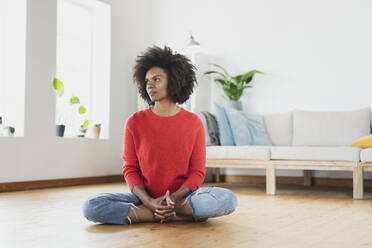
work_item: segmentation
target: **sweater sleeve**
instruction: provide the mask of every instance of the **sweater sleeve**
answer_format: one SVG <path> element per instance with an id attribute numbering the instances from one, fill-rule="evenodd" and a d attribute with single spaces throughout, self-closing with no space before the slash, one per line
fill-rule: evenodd
<path id="1" fill-rule="evenodd" d="M 145 184 L 140 176 L 140 171 L 138 159 L 136 154 L 134 141 L 132 132 L 129 127 L 130 119 L 128 119 L 126 123 L 124 135 L 124 150 L 122 155 L 123 161 L 124 159 L 123 169 L 123 173 L 125 180 L 129 186 L 131 191 L 132 191 L 134 186 L 138 184 Z"/>
<path id="2" fill-rule="evenodd" d="M 203 182 L 205 177 L 206 149 L 205 138 L 205 131 L 202 122 L 198 117 L 198 123 L 196 127 L 196 136 L 189 164 L 189 172 L 188 177 L 183 184 L 184 185 L 189 187 L 191 191 L 195 191 Z"/>

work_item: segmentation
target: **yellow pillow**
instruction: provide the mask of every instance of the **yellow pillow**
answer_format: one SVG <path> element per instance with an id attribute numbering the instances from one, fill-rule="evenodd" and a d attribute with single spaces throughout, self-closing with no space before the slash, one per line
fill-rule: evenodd
<path id="1" fill-rule="evenodd" d="M 354 147 L 365 148 L 372 148 L 372 135 L 367 135 L 369 136 L 365 136 L 359 139 L 350 145 L 350 146 Z"/>

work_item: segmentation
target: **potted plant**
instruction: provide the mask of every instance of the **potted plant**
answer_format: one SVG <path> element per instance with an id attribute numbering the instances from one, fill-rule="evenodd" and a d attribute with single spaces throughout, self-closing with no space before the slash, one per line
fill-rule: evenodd
<path id="1" fill-rule="evenodd" d="M 55 77 L 53 81 L 53 86 L 55 90 L 57 96 L 59 97 L 57 101 L 57 118 L 56 123 L 57 121 L 56 128 L 57 136 L 59 137 L 63 137 L 64 135 L 66 119 L 64 117 L 64 111 L 61 111 L 60 108 L 62 97 L 64 94 L 64 85 L 62 81 Z M 69 100 L 70 105 L 76 105 L 80 104 L 80 100 L 79 97 L 75 96 L 71 96 Z M 78 113 L 81 115 L 85 114 L 87 110 L 84 105 L 80 105 L 78 109 Z M 87 130 L 85 130 L 84 135 L 86 131 Z"/>
<path id="2" fill-rule="evenodd" d="M 223 72 L 216 71 L 214 70 L 205 72 L 202 76 L 212 74 L 216 74 L 220 76 L 216 78 L 215 77 L 214 81 L 222 86 L 224 92 L 230 101 L 230 105 L 238 110 L 242 110 L 242 105 L 239 100 L 242 95 L 245 88 L 252 88 L 250 84 L 255 74 L 258 73 L 262 74 L 263 72 L 256 70 L 252 70 L 243 74 L 232 76 L 221 66 L 217 64 L 210 64 L 222 70 Z"/>
<path id="3" fill-rule="evenodd" d="M 62 137 L 64 136 L 65 128 L 63 114 L 59 109 L 59 105 L 58 101 L 61 101 L 61 99 L 64 93 L 64 86 L 63 82 L 55 77 L 54 76 L 53 85 L 54 89 L 56 93 L 56 95 L 60 98 L 57 98 L 57 107 L 56 112 L 58 116 L 57 115 L 56 126 L 56 136 L 58 137 Z"/>
<path id="4" fill-rule="evenodd" d="M 89 120 L 85 120 L 83 124 L 81 125 L 79 130 L 80 132 L 81 133 L 77 135 L 77 137 L 81 137 L 81 138 L 85 137 L 85 135 L 87 131 L 89 123 Z"/>
<path id="5" fill-rule="evenodd" d="M 95 124 L 93 130 L 93 132 L 94 138 L 98 139 L 100 135 L 101 128 L 101 124 L 99 123 L 100 124 Z"/>
<path id="6" fill-rule="evenodd" d="M 3 128 L 5 129 L 3 130 L 6 130 L 8 134 L 8 136 L 14 136 L 15 130 L 15 128 L 11 126 L 7 126 Z"/>

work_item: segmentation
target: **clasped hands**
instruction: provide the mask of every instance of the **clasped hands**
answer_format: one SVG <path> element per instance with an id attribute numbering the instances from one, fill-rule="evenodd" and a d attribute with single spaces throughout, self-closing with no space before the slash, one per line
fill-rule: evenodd
<path id="1" fill-rule="evenodd" d="M 173 193 L 171 196 L 168 189 L 166 193 L 166 194 L 162 196 L 157 198 L 153 198 L 148 202 L 148 206 L 147 207 L 151 209 L 154 214 L 154 218 L 158 220 L 162 223 L 170 219 L 176 215 L 175 207 L 180 204 L 178 200 Z"/>

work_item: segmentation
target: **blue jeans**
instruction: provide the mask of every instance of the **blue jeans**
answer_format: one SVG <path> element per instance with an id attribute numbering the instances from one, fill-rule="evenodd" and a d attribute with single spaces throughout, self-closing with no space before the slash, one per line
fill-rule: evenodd
<path id="1" fill-rule="evenodd" d="M 126 224 L 125 220 L 131 208 L 132 204 L 138 206 L 142 204 L 141 200 L 134 194 L 130 192 L 126 193 L 103 193 L 88 199 L 83 206 L 83 213 L 86 218 L 91 221 L 100 223 L 117 224 Z M 197 220 L 225 215 L 232 213 L 237 208 L 237 199 L 235 195 L 231 190 L 219 187 L 200 187 L 186 196 L 191 206 L 194 219 Z"/>

